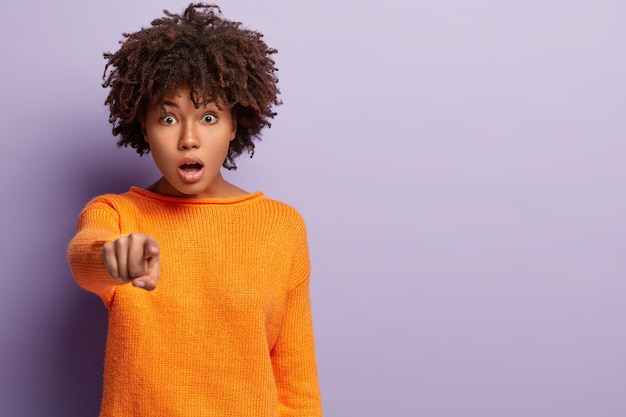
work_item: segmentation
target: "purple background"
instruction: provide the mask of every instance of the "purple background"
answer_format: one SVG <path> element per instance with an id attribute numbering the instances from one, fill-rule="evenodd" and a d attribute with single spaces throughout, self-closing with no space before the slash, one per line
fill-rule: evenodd
<path id="1" fill-rule="evenodd" d="M 277 48 L 284 104 L 253 159 L 241 158 L 238 171 L 227 176 L 238 185 L 296 205 L 308 222 L 313 267 L 312 287 L 321 384 L 327 416 L 524 417 L 617 417 L 626 415 L 625 255 L 626 105 L 626 3 L 618 0 L 476 1 L 235 1 L 223 2 L 224 15 L 265 33 L 267 42 Z M 74 284 L 64 255 L 80 209 L 93 195 L 126 190 L 130 184 L 146 186 L 157 177 L 150 158 L 139 159 L 131 149 L 116 149 L 103 103 L 106 92 L 100 87 L 104 51 L 116 50 L 122 32 L 138 30 L 166 8 L 179 12 L 187 1 L 91 1 L 5 3 L 0 28 L 1 65 L 2 165 L 0 334 L 0 415 L 5 416 L 95 416 L 99 407 L 106 315 L 100 301 Z"/>

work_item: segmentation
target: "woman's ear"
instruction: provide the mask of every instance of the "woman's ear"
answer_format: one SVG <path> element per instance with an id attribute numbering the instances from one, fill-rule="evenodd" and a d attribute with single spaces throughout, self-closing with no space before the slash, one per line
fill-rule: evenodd
<path id="1" fill-rule="evenodd" d="M 237 122 L 235 118 L 233 116 L 232 121 L 232 126 L 231 137 L 230 141 L 234 140 L 236 136 L 237 130 Z M 145 135 L 144 136 L 145 138 Z"/>
<path id="2" fill-rule="evenodd" d="M 149 143 L 149 142 L 145 125 L 145 119 L 141 119 L 143 120 L 140 120 L 141 127 L 141 131 L 145 142 Z"/>

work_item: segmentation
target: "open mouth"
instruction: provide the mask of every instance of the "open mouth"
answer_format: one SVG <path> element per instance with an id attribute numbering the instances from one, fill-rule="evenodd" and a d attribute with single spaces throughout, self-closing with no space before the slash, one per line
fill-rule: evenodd
<path id="1" fill-rule="evenodd" d="M 193 160 L 189 160 L 179 165 L 179 174 L 183 181 L 188 183 L 192 183 L 198 181 L 202 176 L 203 170 L 203 166 L 200 162 Z"/>
<path id="2" fill-rule="evenodd" d="M 186 173 L 195 173 L 200 171 L 203 167 L 200 163 L 185 163 L 180 166 L 179 169 Z"/>

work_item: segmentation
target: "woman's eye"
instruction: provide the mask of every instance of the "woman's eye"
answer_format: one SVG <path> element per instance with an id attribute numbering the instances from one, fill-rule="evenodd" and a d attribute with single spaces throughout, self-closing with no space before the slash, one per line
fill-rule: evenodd
<path id="1" fill-rule="evenodd" d="M 169 115 L 166 115 L 161 119 L 163 124 L 168 125 L 170 125 L 176 122 L 176 120 L 173 116 Z"/>
<path id="2" fill-rule="evenodd" d="M 209 124 L 213 123 L 217 120 L 215 116 L 211 114 L 207 114 L 203 116 L 203 120 L 204 122 Z"/>

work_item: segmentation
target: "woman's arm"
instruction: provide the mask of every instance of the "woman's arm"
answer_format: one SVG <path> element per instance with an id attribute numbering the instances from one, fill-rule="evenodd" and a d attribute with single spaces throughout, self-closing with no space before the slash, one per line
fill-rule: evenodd
<path id="1" fill-rule="evenodd" d="M 309 279 L 301 283 L 288 294 L 285 314 L 277 341 L 271 353 L 280 404 L 280 417 L 322 417 L 321 397 L 318 383 L 310 299 L 309 292 Z"/>
<path id="2" fill-rule="evenodd" d="M 292 263 L 291 276 L 291 285 L 286 297 L 286 304 L 279 334 L 271 353 L 272 360 L 280 404 L 280 417 L 322 417 L 321 397 L 318 381 L 314 341 L 310 293 L 310 262 L 305 228 L 303 223 L 296 244 Z"/>
<path id="3" fill-rule="evenodd" d="M 82 288 L 95 293 L 101 297 L 108 308 L 116 286 L 123 284 L 122 281 L 113 279 L 106 271 L 103 256 L 103 248 L 106 243 L 114 241 L 120 236 L 120 224 L 119 213 L 112 207 L 104 201 L 91 201 L 83 210 L 78 218 L 77 233 L 70 242 L 68 248 L 68 260 L 75 279 Z"/>

